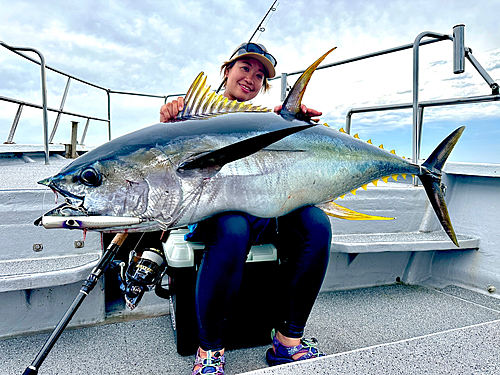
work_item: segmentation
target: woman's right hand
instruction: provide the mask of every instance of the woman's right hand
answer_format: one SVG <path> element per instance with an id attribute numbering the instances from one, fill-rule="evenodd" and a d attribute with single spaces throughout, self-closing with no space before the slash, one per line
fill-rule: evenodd
<path id="1" fill-rule="evenodd" d="M 172 122 L 180 111 L 184 108 L 184 98 L 182 97 L 178 97 L 177 99 L 163 105 L 160 110 L 160 122 Z"/>

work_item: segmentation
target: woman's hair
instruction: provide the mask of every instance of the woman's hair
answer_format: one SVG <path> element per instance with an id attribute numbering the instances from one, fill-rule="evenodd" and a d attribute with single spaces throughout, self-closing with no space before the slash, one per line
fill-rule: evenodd
<path id="1" fill-rule="evenodd" d="M 235 61 L 227 61 L 222 64 L 220 71 L 221 74 L 225 76 L 225 73 L 234 66 L 237 60 L 233 60 Z M 264 76 L 263 83 L 261 89 L 263 93 L 267 92 L 271 87 L 272 86 L 268 83 L 267 76 Z M 227 83 L 227 79 L 228 78 L 224 77 L 224 82 L 223 87 L 225 88 Z"/>

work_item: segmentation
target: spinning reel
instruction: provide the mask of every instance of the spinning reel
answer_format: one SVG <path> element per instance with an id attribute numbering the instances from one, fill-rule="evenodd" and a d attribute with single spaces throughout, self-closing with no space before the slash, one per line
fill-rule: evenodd
<path id="1" fill-rule="evenodd" d="M 119 262 L 120 270 L 118 277 L 120 285 L 120 289 L 122 292 L 127 306 L 131 311 L 136 307 L 142 298 L 145 292 L 160 288 L 159 284 L 162 278 L 165 273 L 166 263 L 165 257 L 163 251 L 153 248 L 146 248 L 141 251 L 132 250 L 129 255 L 129 259 L 128 266 L 125 271 L 126 264 L 123 262 Z M 160 293 L 156 293 L 161 297 Z"/>

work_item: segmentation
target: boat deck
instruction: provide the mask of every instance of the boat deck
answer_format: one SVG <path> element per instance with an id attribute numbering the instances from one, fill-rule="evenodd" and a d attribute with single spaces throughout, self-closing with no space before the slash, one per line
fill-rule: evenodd
<path id="1" fill-rule="evenodd" d="M 266 346 L 227 351 L 226 374 L 331 374 L 498 374 L 500 366 L 500 299 L 452 286 L 440 290 L 423 286 L 411 286 L 402 284 L 343 291 L 320 293 L 307 327 L 306 337 L 315 336 L 327 357 L 294 364 L 269 368 L 265 361 Z M 189 374 L 193 358 L 177 354 L 169 315 L 152 318 L 70 330 L 64 332 L 41 367 L 39 374 Z M 1 374 L 21 374 L 32 361 L 48 337 L 48 333 L 0 341 Z"/>

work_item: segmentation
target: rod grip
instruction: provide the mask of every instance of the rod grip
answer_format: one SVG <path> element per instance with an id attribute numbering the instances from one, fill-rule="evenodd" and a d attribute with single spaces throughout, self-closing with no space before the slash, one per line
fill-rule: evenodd
<path id="1" fill-rule="evenodd" d="M 128 235 L 128 233 L 119 233 L 117 234 L 116 234 L 111 242 L 112 243 L 120 247 L 123 243 L 127 237 Z"/>
<path id="2" fill-rule="evenodd" d="M 23 374 L 24 375 L 36 375 L 38 374 L 38 370 L 34 369 L 32 366 L 28 366 L 30 367 L 27 367 Z"/>

